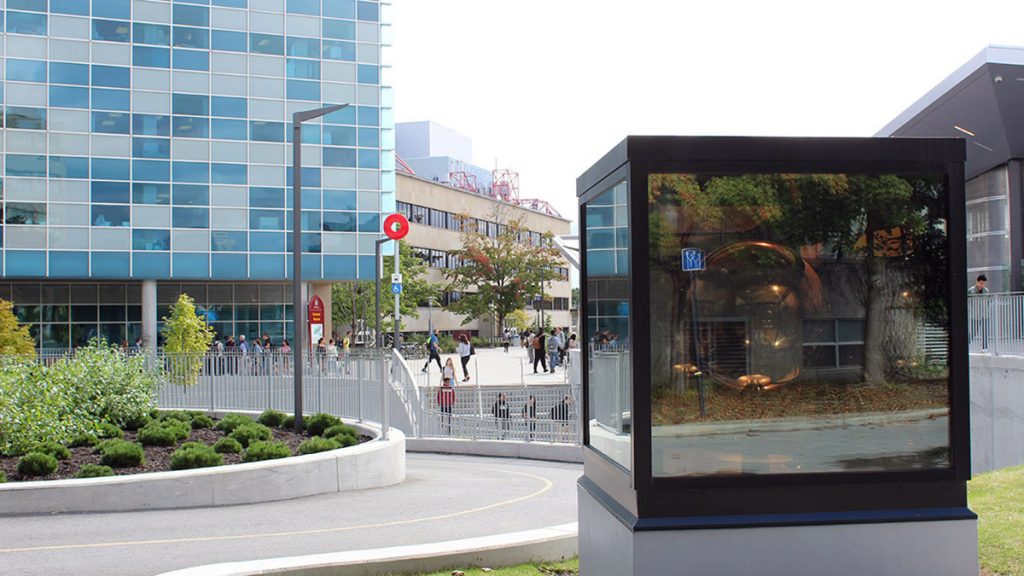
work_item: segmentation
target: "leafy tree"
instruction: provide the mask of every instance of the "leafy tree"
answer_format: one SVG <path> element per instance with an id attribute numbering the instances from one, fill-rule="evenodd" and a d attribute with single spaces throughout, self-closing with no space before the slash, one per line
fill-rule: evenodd
<path id="1" fill-rule="evenodd" d="M 11 302 L 0 299 L 0 355 L 21 355 L 34 356 L 36 344 L 34 338 L 30 335 L 28 326 L 20 325 L 12 310 L 13 308 Z"/>
<path id="2" fill-rule="evenodd" d="M 168 376 L 171 382 L 184 386 L 196 385 L 203 361 L 216 332 L 196 312 L 194 300 L 186 294 L 181 294 L 177 302 L 171 308 L 169 317 L 163 317 L 165 323 L 162 330 L 165 342 L 164 347 L 165 351 L 173 355 Z"/>
<path id="3" fill-rule="evenodd" d="M 517 332 L 521 332 L 527 329 L 531 324 L 531 319 L 525 310 L 519 309 L 510 313 L 506 318 L 507 327 L 514 328 Z"/>
<path id="4" fill-rule="evenodd" d="M 528 232 L 520 219 L 510 219 L 498 208 L 491 219 L 499 224 L 497 233 L 493 238 L 476 228 L 471 220 L 463 219 L 462 248 L 450 253 L 462 263 L 459 267 L 446 270 L 450 290 L 462 292 L 462 298 L 448 306 L 449 310 L 465 316 L 463 324 L 485 315 L 490 315 L 497 319 L 499 330 L 504 330 L 506 318 L 514 311 L 523 309 L 531 295 L 541 293 L 543 284 L 559 278 L 555 268 L 562 264 L 562 258 L 552 244 L 551 233 L 544 234 L 539 244 L 530 242 Z"/>

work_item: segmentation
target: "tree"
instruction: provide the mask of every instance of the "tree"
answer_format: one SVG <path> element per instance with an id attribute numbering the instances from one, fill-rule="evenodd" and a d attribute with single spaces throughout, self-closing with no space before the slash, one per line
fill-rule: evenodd
<path id="1" fill-rule="evenodd" d="M 17 317 L 13 314 L 13 307 L 11 302 L 0 299 L 0 355 L 21 355 L 34 356 L 36 352 L 36 343 L 27 326 L 19 324 Z"/>
<path id="2" fill-rule="evenodd" d="M 170 309 L 171 315 L 163 318 L 165 323 L 161 331 L 165 341 L 164 350 L 173 356 L 168 359 L 170 368 L 168 376 L 171 382 L 184 386 L 196 385 L 203 361 L 216 332 L 196 312 L 194 300 L 184 292 Z"/>
<path id="3" fill-rule="evenodd" d="M 493 236 L 476 229 L 470 220 L 463 219 L 462 248 L 451 253 L 461 265 L 446 271 L 450 290 L 462 292 L 462 298 L 448 306 L 449 310 L 464 316 L 463 325 L 486 314 L 497 319 L 499 330 L 505 330 L 505 320 L 513 311 L 523 309 L 532 295 L 543 293 L 543 283 L 559 278 L 556 268 L 563 262 L 556 248 L 552 247 L 552 234 L 544 233 L 539 243 L 530 241 L 530 235 L 520 219 L 508 219 L 500 208 L 494 211 L 491 219 L 499 224 Z"/>
<path id="4" fill-rule="evenodd" d="M 518 332 L 522 332 L 531 326 L 531 319 L 525 310 L 517 309 L 509 314 L 506 318 L 507 327 L 513 328 Z"/>

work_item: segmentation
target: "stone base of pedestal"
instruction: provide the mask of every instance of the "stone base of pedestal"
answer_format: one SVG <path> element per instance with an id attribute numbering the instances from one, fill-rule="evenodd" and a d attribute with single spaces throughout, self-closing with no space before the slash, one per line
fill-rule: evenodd
<path id="1" fill-rule="evenodd" d="M 579 489 L 579 535 L 580 573 L 589 576 L 669 575 L 734 576 L 870 575 L 875 576 L 974 576 L 978 574 L 977 521 L 973 519 L 902 521 L 757 527 L 689 528 L 633 531 L 581 485 Z"/>

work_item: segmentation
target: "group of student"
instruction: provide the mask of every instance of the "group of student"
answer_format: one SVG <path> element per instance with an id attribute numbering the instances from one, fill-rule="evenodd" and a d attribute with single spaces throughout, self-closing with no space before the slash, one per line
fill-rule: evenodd
<path id="1" fill-rule="evenodd" d="M 539 362 L 543 372 L 554 373 L 556 367 L 565 364 L 569 350 L 577 347 L 577 337 L 575 333 L 567 336 L 565 331 L 560 328 L 553 328 L 547 336 L 542 330 L 536 334 L 527 332 L 524 342 L 533 365 L 533 373 L 538 373 L 537 366 Z"/>

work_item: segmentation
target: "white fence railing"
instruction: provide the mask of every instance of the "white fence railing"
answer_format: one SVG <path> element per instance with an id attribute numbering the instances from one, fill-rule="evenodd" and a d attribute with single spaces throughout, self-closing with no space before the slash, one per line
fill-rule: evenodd
<path id="1" fill-rule="evenodd" d="M 1000 293 L 968 297 L 968 345 L 970 353 L 983 353 L 997 356 L 1002 355 L 1024 356 L 1024 293 Z"/>

